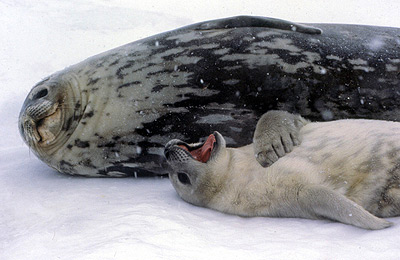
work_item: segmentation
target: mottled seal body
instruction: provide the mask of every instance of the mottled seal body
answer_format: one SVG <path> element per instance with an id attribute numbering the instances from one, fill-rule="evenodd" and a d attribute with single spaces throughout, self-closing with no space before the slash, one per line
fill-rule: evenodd
<path id="1" fill-rule="evenodd" d="M 196 140 L 210 132 L 216 130 L 229 137 L 227 141 L 230 145 L 241 146 L 251 142 L 248 132 L 253 131 L 257 118 L 270 109 L 285 109 L 317 120 L 356 117 L 399 120 L 399 79 L 400 57 L 399 39 L 400 29 L 350 25 L 302 25 L 280 20 L 258 17 L 236 17 L 196 24 L 134 42 L 95 56 L 52 75 L 36 85 L 29 94 L 22 108 L 19 121 L 20 131 L 25 141 L 39 158 L 60 172 L 74 175 L 93 176 L 134 176 L 165 174 L 168 167 L 162 155 L 164 144 L 172 138 Z"/>
<path id="2" fill-rule="evenodd" d="M 223 212 L 245 216 L 298 217 L 315 219 L 326 218 L 368 229 L 379 229 L 389 226 L 388 222 L 376 217 L 391 217 L 400 215 L 400 123 L 395 122 L 368 120 L 341 120 L 337 121 L 306 124 L 299 132 L 303 137 L 302 143 L 269 167 L 263 168 L 255 159 L 253 144 L 238 148 L 226 148 L 224 138 L 216 131 L 213 137 L 209 137 L 205 144 L 190 145 L 178 140 L 172 140 L 166 146 L 165 154 L 173 170 L 170 175 L 170 179 L 178 194 L 185 200 L 195 205 L 212 208 Z M 192 154 L 199 149 L 205 150 L 203 146 L 212 147 L 208 161 L 202 162 L 193 158 Z"/>

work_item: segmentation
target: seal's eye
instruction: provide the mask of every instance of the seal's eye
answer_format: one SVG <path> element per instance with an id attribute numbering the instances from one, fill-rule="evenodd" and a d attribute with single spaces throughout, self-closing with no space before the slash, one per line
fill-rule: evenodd
<path id="1" fill-rule="evenodd" d="M 190 185 L 190 183 L 191 185 L 190 180 L 187 174 L 185 173 L 179 172 L 178 174 L 178 178 L 181 183 L 186 185 Z"/>
<path id="2" fill-rule="evenodd" d="M 48 90 L 44 88 L 45 89 L 40 90 L 39 92 L 34 95 L 32 99 L 35 100 L 42 98 L 46 96 L 47 96 L 48 92 Z"/>

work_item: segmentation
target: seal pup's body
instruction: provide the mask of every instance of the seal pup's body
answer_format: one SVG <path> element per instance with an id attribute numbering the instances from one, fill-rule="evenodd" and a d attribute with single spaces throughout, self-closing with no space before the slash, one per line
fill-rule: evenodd
<path id="1" fill-rule="evenodd" d="M 386 121 L 358 120 L 341 120 L 322 123 L 308 123 L 301 129 L 300 134 L 303 138 L 302 143 L 269 167 L 263 168 L 257 161 L 252 144 L 239 148 L 226 148 L 223 137 L 218 133 L 214 133 L 215 141 L 210 158 L 206 163 L 197 162 L 185 151 L 186 157 L 182 154 L 184 143 L 174 140 L 166 145 L 166 156 L 173 169 L 170 178 L 179 195 L 185 200 L 193 204 L 241 216 L 298 217 L 314 219 L 326 218 L 368 229 L 379 229 L 388 227 L 391 223 L 376 217 L 391 217 L 400 215 L 400 124 Z M 262 120 L 258 123 L 256 133 L 266 124 Z M 180 157 L 174 156 L 178 153 Z"/>

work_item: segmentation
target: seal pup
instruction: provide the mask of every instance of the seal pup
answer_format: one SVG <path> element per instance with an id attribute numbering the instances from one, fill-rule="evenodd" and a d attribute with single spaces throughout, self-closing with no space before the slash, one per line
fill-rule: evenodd
<path id="1" fill-rule="evenodd" d="M 249 145 L 239 148 L 227 148 L 225 140 L 219 132 L 213 132 L 204 143 L 188 144 L 177 139 L 169 141 L 165 148 L 165 155 L 172 169 L 169 176 L 174 187 L 181 198 L 192 204 L 246 217 L 255 216 L 280 217 L 297 217 L 313 219 L 329 219 L 367 229 L 381 229 L 389 227 L 391 223 L 378 217 L 392 217 L 400 215 L 400 131 L 400 123 L 374 120 L 344 120 L 316 123 L 310 123 L 303 119 L 304 125 L 301 129 L 302 143 L 287 154 L 272 164 L 262 155 L 269 152 L 269 147 L 263 151 L 259 150 L 260 145 Z M 257 124 L 255 136 L 260 144 L 264 127 L 269 123 L 263 116 Z M 272 166 L 264 168 L 259 164 Z"/>
<path id="2" fill-rule="evenodd" d="M 399 120 L 400 94 L 396 91 L 399 87 L 400 52 L 399 41 L 400 29 L 357 25 L 300 24 L 273 18 L 241 16 L 198 23 L 133 42 L 90 58 L 47 77 L 33 87 L 22 107 L 19 119 L 19 129 L 24 140 L 33 152 L 43 161 L 58 171 L 73 175 L 105 177 L 110 176 L 151 176 L 167 174 L 167 165 L 163 156 L 164 145 L 169 139 L 178 138 L 188 142 L 193 142 L 215 130 L 226 136 L 228 145 L 237 147 L 251 143 L 251 137 L 247 134 L 253 131 L 258 118 L 264 113 L 272 109 L 280 109 L 295 112 L 314 120 L 326 120 L 350 117 Z"/>

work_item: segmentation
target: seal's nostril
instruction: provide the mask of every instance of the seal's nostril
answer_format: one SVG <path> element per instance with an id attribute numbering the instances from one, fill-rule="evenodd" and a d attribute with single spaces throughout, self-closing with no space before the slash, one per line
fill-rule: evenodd
<path id="1" fill-rule="evenodd" d="M 45 88 L 41 90 L 34 95 L 32 99 L 34 100 L 42 98 L 46 96 L 47 96 L 48 92 L 49 91 Z"/>
<path id="2" fill-rule="evenodd" d="M 22 137 L 23 135 L 24 137 L 24 125 L 25 124 L 21 123 L 19 125 L 19 131 Z"/>
<path id="3" fill-rule="evenodd" d="M 165 149 L 164 151 L 164 155 L 167 160 L 169 157 L 169 153 L 170 155 L 169 150 Z"/>

